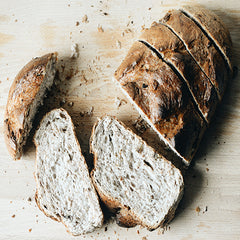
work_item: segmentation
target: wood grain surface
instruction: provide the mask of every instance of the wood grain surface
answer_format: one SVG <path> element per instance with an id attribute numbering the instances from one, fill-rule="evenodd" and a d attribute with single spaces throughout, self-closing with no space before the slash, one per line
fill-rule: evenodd
<path id="1" fill-rule="evenodd" d="M 35 189 L 34 172 L 35 149 L 30 140 L 22 160 L 13 162 L 8 153 L 3 138 L 3 117 L 9 89 L 14 78 L 20 69 L 32 58 L 53 51 L 59 51 L 59 71 L 58 84 L 48 96 L 38 115 L 35 126 L 44 113 L 55 107 L 63 106 L 71 115 L 75 124 L 78 138 L 84 154 L 90 166 L 92 158 L 88 151 L 89 147 L 88 142 L 92 126 L 98 117 L 107 114 L 116 116 L 136 132 L 135 123 L 139 115 L 112 81 L 113 73 L 125 56 L 132 43 L 140 34 L 142 28 L 149 27 L 152 22 L 158 20 L 171 8 L 177 8 L 185 4 L 200 4 L 216 12 L 223 20 L 230 30 L 234 47 L 233 65 L 239 67 L 240 61 L 240 0 L 169 1 L 165 0 L 145 1 L 132 0 L 72 1 L 63 0 L 55 1 L 46 1 L 11 0 L 0 2 L 0 158 L 0 239 L 75 239 L 70 235 L 66 232 L 64 226 L 46 217 L 37 207 L 34 200 Z M 185 194 L 180 204 L 175 218 L 168 227 L 150 232 L 138 226 L 128 229 L 119 227 L 111 217 L 101 229 L 83 236 L 75 237 L 76 239 L 209 239 L 240 239 L 240 103 L 240 79 L 239 74 L 230 82 L 222 103 L 219 107 L 212 122 L 203 139 L 196 156 L 185 176 Z M 160 143 L 151 129 L 147 129 L 141 136 L 152 146 L 161 149 Z M 78 44 L 79 52 L 79 58 L 71 58 L 71 47 L 74 43 Z"/>

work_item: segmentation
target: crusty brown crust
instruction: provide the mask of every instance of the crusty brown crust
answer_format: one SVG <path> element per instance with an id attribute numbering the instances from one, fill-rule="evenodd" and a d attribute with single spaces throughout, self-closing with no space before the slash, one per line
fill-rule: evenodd
<path id="1" fill-rule="evenodd" d="M 17 75 L 9 91 L 9 94 L 5 112 L 4 129 L 4 135 L 6 144 L 10 154 L 14 159 L 19 159 L 21 156 L 21 149 L 19 149 L 19 141 L 25 130 L 24 127 L 24 122 L 27 117 L 29 113 L 29 109 L 33 101 L 39 90 L 44 78 L 45 74 L 46 67 L 50 59 L 57 59 L 57 53 L 50 53 L 41 57 L 32 59 L 28 64 L 23 67 Z"/>
<path id="2" fill-rule="evenodd" d="M 231 56 L 232 54 L 232 42 L 230 34 L 228 29 L 221 19 L 221 18 L 211 11 L 203 7 L 199 6 L 184 6 L 181 10 L 186 14 L 195 20 L 202 28 L 211 39 L 213 39 L 216 44 L 221 50 L 222 51 L 230 69 L 231 74 L 232 72 Z"/>
<path id="3" fill-rule="evenodd" d="M 115 74 L 115 78 L 120 84 L 122 88 L 148 119 L 162 136 L 182 157 L 187 165 L 189 164 L 194 155 L 195 148 L 200 141 L 202 133 L 204 130 L 204 122 L 195 109 L 192 99 L 185 83 L 178 78 L 178 77 L 167 64 L 160 59 L 149 49 L 143 44 L 139 42 L 135 42 Z"/>
<path id="4" fill-rule="evenodd" d="M 143 41 L 155 48 L 165 61 L 169 63 L 174 66 L 175 70 L 182 76 L 187 84 L 196 103 L 205 120 L 209 122 L 211 118 L 215 111 L 216 107 L 218 103 L 218 98 L 217 93 L 214 87 L 208 78 L 201 69 L 198 65 L 193 59 L 186 49 L 182 41 L 167 27 L 159 23 L 153 23 L 150 29 L 145 29 L 139 39 Z"/>
<path id="5" fill-rule="evenodd" d="M 226 63 L 223 57 L 220 53 L 215 47 L 212 40 L 206 37 L 206 36 L 198 26 L 189 18 L 179 10 L 170 10 L 160 21 L 167 26 L 177 34 L 181 39 L 187 47 L 189 52 L 190 52 L 216 89 L 219 95 L 219 98 L 222 99 L 223 94 L 225 90 L 228 78 L 227 68 Z M 210 105 L 214 108 L 214 103 Z M 213 113 L 215 109 L 212 111 Z"/>
<path id="6" fill-rule="evenodd" d="M 36 203 L 40 210 L 48 217 L 49 217 L 54 220 L 60 222 L 65 226 L 68 233 L 74 236 L 77 236 L 70 232 L 69 230 L 62 220 L 60 216 L 59 215 L 59 219 L 56 218 L 51 215 L 47 214 L 45 210 L 40 206 L 38 198 L 38 189 L 36 189 L 35 198 Z M 66 110 L 62 108 L 59 108 L 59 110 L 64 111 L 64 113 L 68 115 L 71 121 L 71 124 L 73 131 L 76 142 L 79 148 L 80 155 L 84 158 L 84 157 L 82 154 L 81 148 L 77 138 L 76 133 L 74 130 L 75 128 L 72 121 L 70 116 Z M 37 163 L 37 159 L 38 145 L 36 141 L 35 140 L 35 135 L 33 139 L 36 149 L 35 167 L 35 171 L 36 173 Z M 51 112 L 56 110 L 57 109 L 53 109 L 45 115 L 43 119 L 41 121 L 39 125 L 40 126 L 43 121 L 44 118 L 48 116 Z M 38 181 L 35 174 L 34 173 L 34 177 L 37 184 L 38 184 Z M 85 161 L 84 160 L 84 164 L 86 168 L 87 170 L 88 168 L 88 167 Z M 96 190 L 95 193 L 98 200 L 98 196 L 96 192 Z M 92 180 L 92 179 L 89 173 L 90 180 Z M 102 222 L 103 224 L 103 220 L 102 218 Z M 100 204 L 99 207 L 100 209 Z M 93 184 L 93 181 L 92 182 Z"/>
<path id="7" fill-rule="evenodd" d="M 116 213 L 116 221 L 119 226 L 128 227 L 133 227 L 137 225 L 141 225 L 148 228 L 148 230 L 153 230 L 159 227 L 163 227 L 169 223 L 173 218 L 178 204 L 182 198 L 184 190 L 184 185 L 181 186 L 179 197 L 178 199 L 166 215 L 163 221 L 157 226 L 153 228 L 149 228 L 149 226 L 145 225 L 133 212 L 128 206 L 122 205 L 119 201 L 104 193 L 98 185 L 94 178 L 94 174 L 96 167 L 98 158 L 97 154 L 94 150 L 94 148 L 92 145 L 93 138 L 95 133 L 95 130 L 98 125 L 98 123 L 107 115 L 105 115 L 100 118 L 97 121 L 94 125 L 92 129 L 92 131 L 90 139 L 90 150 L 91 152 L 94 156 L 94 167 L 92 170 L 90 175 L 92 179 L 93 184 L 100 197 L 103 202 L 108 208 L 112 212 Z M 116 117 L 111 116 L 111 118 L 115 119 L 117 121 L 127 130 L 128 130 L 134 134 L 136 134 L 134 132 L 123 123 L 119 121 Z M 144 140 L 140 137 L 141 136 L 136 135 L 136 137 L 142 141 Z M 164 160 L 169 162 L 165 157 L 161 156 Z M 156 152 L 152 147 L 148 146 L 149 148 L 153 149 L 154 152 Z"/>

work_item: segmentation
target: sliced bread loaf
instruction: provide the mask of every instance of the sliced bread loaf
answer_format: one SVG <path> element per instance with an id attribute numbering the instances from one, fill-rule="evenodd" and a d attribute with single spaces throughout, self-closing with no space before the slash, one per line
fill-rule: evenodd
<path id="1" fill-rule="evenodd" d="M 173 218 L 177 206 L 183 194 L 183 178 L 180 171 L 169 162 L 157 153 L 139 137 L 114 118 L 107 116 L 99 120 L 94 126 L 90 142 L 91 151 L 94 155 L 94 168 L 91 173 L 94 185 L 104 203 L 112 210 L 117 212 L 117 220 L 121 225 L 132 226 L 140 224 L 151 230 L 155 229 L 160 226 L 163 226 Z"/>
<path id="2" fill-rule="evenodd" d="M 53 83 L 56 70 L 57 53 L 50 53 L 41 57 L 32 59 L 28 64 L 23 67 L 16 77 L 10 89 L 5 113 L 4 124 L 4 129 L 5 141 L 8 148 L 9 152 L 14 159 L 20 159 L 25 144 L 28 136 L 32 127 L 32 123 L 34 119 L 35 115 L 40 104 L 42 103 L 47 89 L 50 89 Z"/>
<path id="3" fill-rule="evenodd" d="M 76 235 L 92 231 L 97 227 L 101 227 L 103 220 L 103 215 L 99 203 L 97 195 L 91 181 L 86 163 L 81 151 L 79 144 L 75 135 L 74 128 L 70 117 L 64 109 L 55 109 L 48 113 L 41 122 L 40 126 L 35 135 L 34 140 L 37 149 L 36 154 L 36 162 L 35 177 L 37 185 L 36 198 L 37 205 L 46 215 L 54 219 L 63 223 L 71 234 Z"/>

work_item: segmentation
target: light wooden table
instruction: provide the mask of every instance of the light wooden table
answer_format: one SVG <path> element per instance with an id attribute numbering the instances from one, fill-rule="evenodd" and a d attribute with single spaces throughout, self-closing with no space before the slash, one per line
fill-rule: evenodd
<path id="1" fill-rule="evenodd" d="M 105 113 L 117 116 L 121 120 L 134 129 L 133 123 L 138 117 L 137 112 L 125 98 L 111 80 L 114 72 L 124 57 L 130 46 L 140 33 L 142 26 L 148 27 L 154 20 L 158 20 L 170 8 L 176 8 L 183 4 L 194 4 L 198 1 L 145 1 L 131 0 L 74 1 L 61 0 L 55 1 L 47 1 L 8 0 L 0 2 L 0 152 L 0 239 L 67 239 L 74 238 L 67 234 L 63 225 L 48 218 L 37 208 L 34 201 L 35 183 L 33 176 L 35 155 L 35 149 L 31 143 L 22 160 L 14 162 L 9 157 L 3 138 L 3 116 L 9 89 L 16 74 L 32 57 L 39 56 L 52 51 L 59 51 L 60 65 L 65 65 L 65 69 L 60 72 L 62 81 L 59 86 L 60 92 L 46 101 L 45 111 L 50 108 L 59 106 L 60 101 L 65 100 L 63 107 L 67 109 L 74 120 L 79 140 L 86 158 L 90 159 L 88 152 L 88 142 L 91 128 L 97 117 Z M 101 229 L 75 239 L 240 239 L 240 102 L 240 77 L 238 76 L 230 83 L 222 104 L 218 109 L 210 127 L 207 131 L 194 161 L 185 178 L 185 193 L 175 218 L 165 231 L 158 229 L 152 232 L 139 227 L 128 229 L 118 227 L 114 221 L 110 219 Z M 234 47 L 234 64 L 239 67 L 240 59 L 240 0 L 203 0 L 198 2 L 219 14 L 230 29 Z M 76 60 L 70 59 L 72 43 L 77 43 L 79 48 L 79 56 Z M 117 98 L 126 100 L 126 104 L 117 107 Z M 152 131 L 148 130 L 142 135 L 146 140 Z M 85 15 L 89 18 L 86 22 L 81 22 Z M 88 114 L 93 106 L 93 114 Z M 73 102 L 74 106 L 69 106 L 69 102 Z M 198 206 L 201 212 L 195 211 Z"/>

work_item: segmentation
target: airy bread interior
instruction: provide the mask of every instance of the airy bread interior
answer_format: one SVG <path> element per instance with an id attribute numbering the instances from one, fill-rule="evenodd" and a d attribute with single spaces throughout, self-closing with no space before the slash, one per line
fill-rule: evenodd
<path id="1" fill-rule="evenodd" d="M 81 152 L 79 144 L 75 136 L 74 129 L 71 119 L 65 110 L 61 109 L 55 109 L 46 115 L 42 121 L 35 135 L 34 141 L 37 148 L 36 167 L 35 177 L 37 184 L 36 200 L 40 209 L 48 216 L 64 223 L 70 233 L 77 235 L 84 233 L 93 231 L 97 227 L 101 227 L 103 220 L 103 215 L 99 203 L 98 198 L 92 183 L 85 160 Z"/>
<path id="2" fill-rule="evenodd" d="M 91 142 L 91 149 L 95 156 L 94 169 L 92 172 L 92 177 L 96 188 L 100 195 L 119 203 L 119 208 L 126 208 L 133 219 L 138 223 L 151 229 L 155 229 L 163 223 L 170 210 L 173 214 L 182 196 L 183 190 L 183 178 L 180 171 L 168 161 L 158 154 L 139 137 L 114 118 L 107 116 L 98 121 L 93 130 Z"/>

